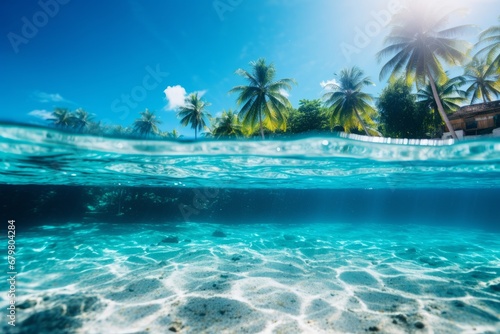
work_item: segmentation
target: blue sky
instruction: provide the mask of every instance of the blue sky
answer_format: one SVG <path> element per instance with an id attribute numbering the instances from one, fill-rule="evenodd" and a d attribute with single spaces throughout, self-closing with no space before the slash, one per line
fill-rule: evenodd
<path id="1" fill-rule="evenodd" d="M 170 131 L 176 129 L 188 137 L 192 135 L 191 129 L 180 126 L 175 110 L 186 94 L 197 91 L 212 105 L 208 109 L 214 117 L 224 109 L 237 110 L 235 95 L 228 95 L 229 89 L 245 82 L 233 73 L 239 68 L 249 69 L 248 62 L 262 57 L 275 64 L 278 78 L 294 78 L 298 83 L 290 93 L 289 99 L 296 108 L 299 100 L 320 98 L 323 93 L 321 83 L 334 78 L 334 73 L 345 67 L 357 65 L 377 84 L 368 91 L 376 96 L 386 84 L 377 79 L 381 66 L 374 57 L 388 31 L 386 19 L 403 0 L 190 0 L 84 0 L 3 0 L 0 5 L 0 119 L 41 124 L 48 124 L 43 118 L 56 107 L 83 108 L 107 124 L 130 125 L 145 108 L 156 111 L 162 121 L 161 129 Z M 468 16 L 457 18 L 457 23 L 472 23 L 483 29 L 498 23 L 500 0 L 446 0 L 443 4 L 449 8 L 462 7 L 470 9 Z M 476 36 L 467 36 L 472 43 Z"/>

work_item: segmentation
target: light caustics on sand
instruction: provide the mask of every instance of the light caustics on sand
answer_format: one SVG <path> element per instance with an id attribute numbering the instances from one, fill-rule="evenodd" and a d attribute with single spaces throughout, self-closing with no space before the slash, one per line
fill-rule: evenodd
<path id="1" fill-rule="evenodd" d="M 419 331 L 426 333 L 492 333 L 500 331 L 500 241 L 498 234 L 475 230 L 464 233 L 462 229 L 415 225 L 397 226 L 379 224 L 315 223 L 296 225 L 264 224 L 240 225 L 221 225 L 197 223 L 185 223 L 177 225 L 76 223 L 57 226 L 40 226 L 24 232 L 23 246 L 17 256 L 20 263 L 18 285 L 24 290 L 20 299 L 19 328 L 47 333 L 63 322 L 71 331 L 86 333 L 131 333 L 177 331 L 188 333 L 254 333 L 258 332 L 315 333 L 358 333 L 378 330 L 385 333 L 397 333 Z M 6 306 L 6 297 L 1 295 L 0 307 Z M 218 237 L 212 235 L 215 230 L 225 232 Z M 15 333 L 14 329 L 4 328 L 9 333 Z"/>
<path id="2" fill-rule="evenodd" d="M 137 186 L 247 188 L 347 189 L 352 188 L 396 189 L 403 188 L 473 188 L 500 189 L 500 138 L 493 138 L 471 141 L 398 140 L 386 138 L 341 135 L 337 136 L 265 141 L 255 140 L 224 141 L 220 140 L 189 142 L 143 140 L 99 137 L 70 134 L 50 129 L 0 125 L 0 172 L 4 183 L 17 184 L 108 186 Z"/>

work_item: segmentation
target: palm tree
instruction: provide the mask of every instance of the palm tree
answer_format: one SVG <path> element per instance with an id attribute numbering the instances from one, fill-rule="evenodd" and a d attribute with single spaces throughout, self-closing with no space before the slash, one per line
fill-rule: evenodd
<path id="1" fill-rule="evenodd" d="M 176 139 L 180 138 L 180 136 L 177 130 L 173 129 L 172 132 L 165 131 L 161 131 L 159 134 L 159 135 L 161 138 L 170 139 Z"/>
<path id="2" fill-rule="evenodd" d="M 476 45 L 476 47 L 481 47 L 476 56 L 479 55 L 486 54 L 487 59 L 490 64 L 487 71 L 489 73 L 500 73 L 500 25 L 489 27 L 479 35 L 480 40 Z M 500 15 L 499 17 L 499 23 L 500 21 Z"/>
<path id="3" fill-rule="evenodd" d="M 242 106 L 239 115 L 243 126 L 250 128 L 259 127 L 262 138 L 264 140 L 264 126 L 273 131 L 279 128 L 286 130 L 286 123 L 288 111 L 291 107 L 286 92 L 291 89 L 291 85 L 296 82 L 292 79 L 283 79 L 274 81 L 276 71 L 273 64 L 266 65 L 265 59 L 261 59 L 251 62 L 252 74 L 242 69 L 238 69 L 235 73 L 247 79 L 248 86 L 237 86 L 230 90 L 230 93 L 238 93 L 237 105 Z"/>
<path id="4" fill-rule="evenodd" d="M 439 99 L 436 87 L 436 82 L 443 84 L 447 79 L 441 63 L 453 65 L 460 65 L 466 58 L 467 42 L 453 38 L 458 34 L 463 33 L 472 26 L 464 25 L 444 29 L 448 19 L 456 12 L 452 12 L 439 16 L 429 8 L 413 4 L 395 15 L 391 31 L 385 42 L 386 47 L 378 53 L 379 60 L 389 55 L 393 56 L 383 67 L 380 73 L 380 79 L 391 72 L 391 79 L 395 79 L 403 73 L 408 84 L 416 82 L 417 87 L 421 84 L 430 83 L 433 95 L 441 116 L 455 140 L 457 137 Z"/>
<path id="5" fill-rule="evenodd" d="M 158 134 L 159 137 L 164 138 L 170 138 L 171 136 L 171 134 L 167 131 L 160 131 Z"/>
<path id="6" fill-rule="evenodd" d="M 369 77 L 364 77 L 364 72 L 357 67 L 343 69 L 338 76 L 338 82 L 329 83 L 325 88 L 331 90 L 323 95 L 323 99 L 325 102 L 325 106 L 329 108 L 328 112 L 328 116 L 330 120 L 330 126 L 332 129 L 335 125 L 342 124 L 345 129 L 357 128 L 358 130 L 360 126 L 369 137 L 370 133 L 367 125 L 374 125 L 372 117 L 376 116 L 376 110 L 369 104 L 374 101 L 369 94 L 362 92 L 363 87 L 373 84 Z"/>
<path id="7" fill-rule="evenodd" d="M 48 119 L 51 120 L 56 127 L 69 127 L 73 125 L 74 117 L 73 115 L 68 109 L 64 108 L 56 108 L 52 113 L 52 118 Z"/>
<path id="8" fill-rule="evenodd" d="M 497 98 L 500 93 L 500 75 L 490 72 L 491 64 L 485 60 L 475 59 L 466 65 L 464 70 L 464 74 L 460 77 L 464 85 L 469 85 L 466 91 L 467 95 L 471 98 L 471 104 L 474 104 L 477 100 L 481 99 L 485 102 L 490 102 L 495 95 Z"/>
<path id="9" fill-rule="evenodd" d="M 170 134 L 171 138 L 176 139 L 178 139 L 182 137 L 182 135 L 180 135 L 180 134 L 175 128 Z"/>
<path id="10" fill-rule="evenodd" d="M 455 78 L 450 79 L 442 85 L 438 84 L 435 85 L 438 95 L 440 101 L 446 114 L 456 111 L 466 99 L 467 93 L 464 91 L 458 88 L 463 85 L 463 81 L 460 76 Z M 437 105 L 431 85 L 429 84 L 417 92 L 417 98 L 419 103 L 423 103 L 433 110 L 437 112 Z"/>
<path id="11" fill-rule="evenodd" d="M 442 85 L 438 83 L 435 86 L 439 100 L 445 113 L 448 114 L 453 112 L 459 109 L 462 103 L 466 101 L 467 93 L 459 88 L 463 84 L 463 80 L 460 76 L 449 80 Z M 439 122 L 438 113 L 438 105 L 434 97 L 434 93 L 431 85 L 429 84 L 417 92 L 418 103 L 423 104 L 433 112 L 433 124 L 435 128 L 435 132 L 438 133 L 437 128 L 441 126 L 442 122 Z"/>
<path id="12" fill-rule="evenodd" d="M 206 102 L 200 97 L 198 92 L 189 95 L 185 100 L 185 105 L 179 108 L 177 115 L 179 117 L 181 117 L 181 124 L 184 126 L 191 124 L 191 128 L 195 129 L 195 140 L 197 139 L 197 135 L 198 131 L 203 129 L 206 125 L 206 121 L 210 114 L 205 110 L 210 104 Z"/>
<path id="13" fill-rule="evenodd" d="M 87 112 L 83 109 L 79 108 L 80 109 L 77 109 L 73 117 L 73 126 L 76 130 L 81 131 L 87 129 L 90 125 L 93 117 Z"/>
<path id="14" fill-rule="evenodd" d="M 238 118 L 238 115 L 231 110 L 223 111 L 221 116 L 215 119 L 212 131 L 211 132 L 213 136 L 218 138 L 223 137 L 237 137 L 242 135 L 242 127 Z"/>
<path id="15" fill-rule="evenodd" d="M 141 117 L 135 120 L 133 124 L 134 131 L 138 133 L 143 136 L 147 136 L 160 133 L 159 132 L 158 124 L 161 124 L 161 121 L 157 119 L 156 115 L 152 112 L 147 109 L 145 111 L 140 113 Z"/>

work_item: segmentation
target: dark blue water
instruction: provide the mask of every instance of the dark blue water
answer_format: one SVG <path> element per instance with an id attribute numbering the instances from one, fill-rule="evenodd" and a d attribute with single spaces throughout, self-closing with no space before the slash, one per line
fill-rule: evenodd
<path id="1" fill-rule="evenodd" d="M 39 128 L 3 125 L 0 130 L 0 203 L 6 234 L 9 220 L 15 220 L 16 326 L 2 324 L 5 333 L 346 333 L 376 332 L 391 333 L 500 333 L 500 139 L 492 138 L 470 141 L 408 141 L 377 138 L 337 136 L 277 141 L 207 141 L 191 142 L 157 141 L 83 136 Z M 0 296 L 0 305 L 7 319 L 10 296 L 5 293 Z M 6 273 L 8 258 L 4 255 Z"/>

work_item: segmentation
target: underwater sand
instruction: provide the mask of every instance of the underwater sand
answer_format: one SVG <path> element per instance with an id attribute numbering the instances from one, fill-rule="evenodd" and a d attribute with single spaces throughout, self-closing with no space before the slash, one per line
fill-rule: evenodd
<path id="1" fill-rule="evenodd" d="M 370 332 L 399 333 L 500 333 L 500 239 L 497 234 L 479 230 L 427 226 L 337 222 L 300 224 L 239 224 L 225 225 L 197 223 L 167 224 L 102 224 L 89 222 L 35 227 L 23 232 L 18 241 L 20 248 L 17 258 L 20 265 L 17 285 L 24 291 L 18 302 L 18 327 L 4 327 L 5 333 L 61 333 L 56 328 L 66 328 L 68 333 L 353 333 Z M 1 308 L 7 306 L 6 296 L 2 295 Z"/>

